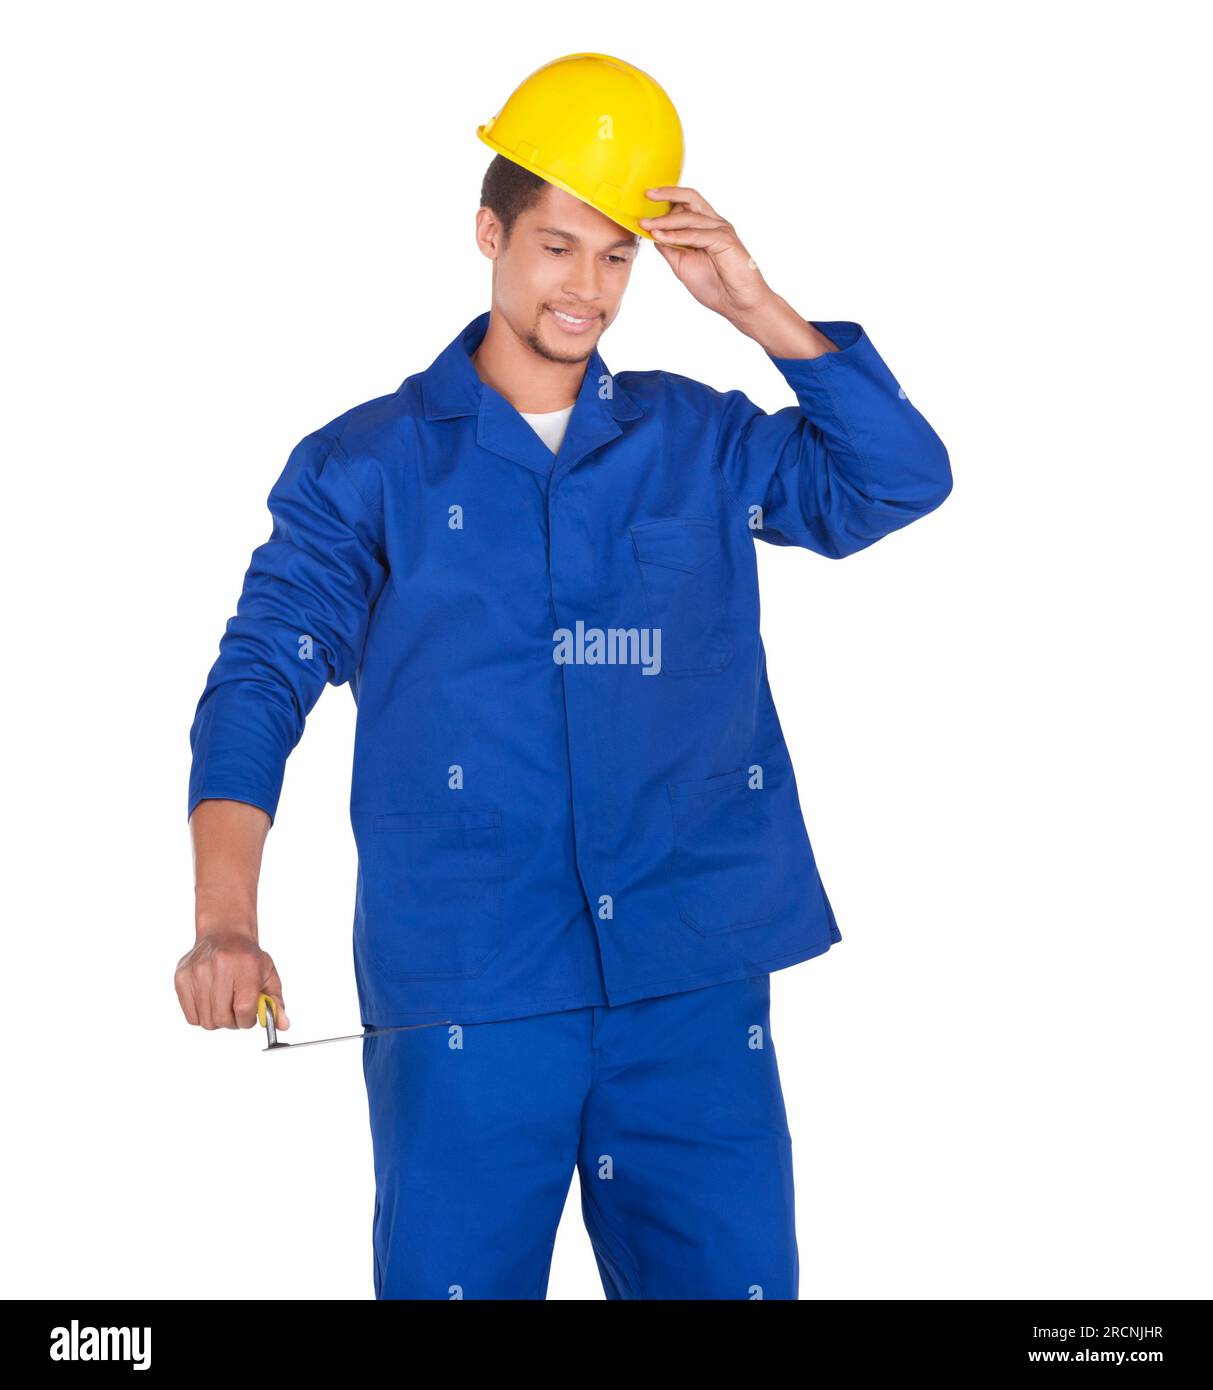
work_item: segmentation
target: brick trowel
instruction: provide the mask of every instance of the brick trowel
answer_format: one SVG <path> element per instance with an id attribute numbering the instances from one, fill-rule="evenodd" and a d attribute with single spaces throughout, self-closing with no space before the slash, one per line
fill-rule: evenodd
<path id="1" fill-rule="evenodd" d="M 279 1050 L 291 1047 L 300 1047 L 338 1041 L 358 1039 L 399 1031 L 407 1031 L 451 1024 L 452 1020 L 443 1020 L 425 1024 L 395 1026 L 386 1028 L 365 1027 L 361 1033 L 309 1040 L 297 1043 L 278 1041 L 276 1027 L 276 1002 L 267 994 L 259 994 L 257 1008 L 258 1023 L 266 1029 L 268 1044 L 264 1051 Z"/>

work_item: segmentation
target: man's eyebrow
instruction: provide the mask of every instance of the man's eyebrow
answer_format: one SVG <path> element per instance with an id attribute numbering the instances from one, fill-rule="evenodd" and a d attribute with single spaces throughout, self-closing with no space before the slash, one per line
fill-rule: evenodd
<path id="1" fill-rule="evenodd" d="M 539 227 L 535 229 L 538 234 L 560 237 L 576 244 L 580 244 L 580 238 L 575 234 L 569 231 L 554 227 Z M 639 239 L 636 235 L 624 236 L 608 244 L 610 247 L 625 246 L 634 247 Z"/>

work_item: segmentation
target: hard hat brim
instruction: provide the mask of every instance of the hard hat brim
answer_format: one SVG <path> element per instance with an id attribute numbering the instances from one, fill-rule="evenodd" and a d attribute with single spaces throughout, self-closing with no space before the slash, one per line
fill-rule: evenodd
<path id="1" fill-rule="evenodd" d="M 484 144 L 498 154 L 566 192 L 615 222 L 626 230 L 650 241 L 655 241 L 650 233 L 626 214 L 601 206 L 558 177 L 529 160 L 502 146 L 486 133 L 487 122 L 476 127 L 476 135 Z"/>

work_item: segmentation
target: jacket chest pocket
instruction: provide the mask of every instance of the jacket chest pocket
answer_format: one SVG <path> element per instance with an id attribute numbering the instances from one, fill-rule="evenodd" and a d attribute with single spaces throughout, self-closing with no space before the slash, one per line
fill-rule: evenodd
<path id="1" fill-rule="evenodd" d="M 726 610 L 718 526 L 714 520 L 693 518 L 666 518 L 629 527 L 651 627 L 661 630 L 661 671 L 673 675 L 709 674 L 723 669 L 733 657 L 733 645 L 723 618 Z"/>
<path id="2" fill-rule="evenodd" d="M 503 946 L 500 902 L 503 867 L 501 815 L 497 810 L 463 811 L 386 814 L 373 817 L 367 864 L 360 868 L 366 938 L 371 961 L 388 978 L 401 981 L 445 980 L 478 977 Z"/>
<path id="3" fill-rule="evenodd" d="M 747 768 L 703 780 L 667 784 L 673 822 L 673 895 L 681 919 L 704 937 L 754 927 L 769 919 L 777 910 L 782 857 L 768 817 L 765 790 L 749 788 Z"/>

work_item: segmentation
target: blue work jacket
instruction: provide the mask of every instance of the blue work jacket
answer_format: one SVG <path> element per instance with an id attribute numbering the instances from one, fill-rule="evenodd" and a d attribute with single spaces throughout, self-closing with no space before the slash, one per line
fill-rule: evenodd
<path id="1" fill-rule="evenodd" d="M 268 497 L 273 532 L 254 553 L 191 726 L 190 814 L 202 798 L 234 798 L 276 813 L 286 762 L 324 685 L 349 683 L 358 708 L 350 809 L 358 860 L 352 951 L 363 1022 L 376 1027 L 436 1020 L 487 1021 L 681 992 L 779 969 L 822 953 L 842 938 L 816 866 L 768 679 L 760 630 L 755 539 L 844 558 L 939 506 L 953 486 L 948 453 L 856 322 L 814 323 L 841 351 L 806 360 L 771 356 L 797 401 L 768 414 L 745 396 L 662 370 L 611 373 L 596 349 L 590 357 L 560 450 L 554 455 L 509 401 L 480 379 L 470 359 L 490 323 L 486 311 L 395 392 L 356 405 L 298 442 Z"/>

